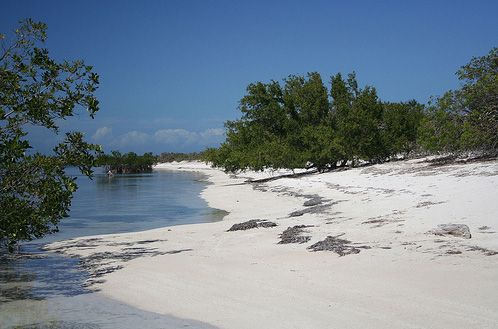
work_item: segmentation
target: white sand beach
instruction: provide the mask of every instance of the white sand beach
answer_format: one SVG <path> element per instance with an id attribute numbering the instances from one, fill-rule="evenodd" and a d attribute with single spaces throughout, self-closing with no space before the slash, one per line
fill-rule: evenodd
<path id="1" fill-rule="evenodd" d="M 423 158 L 375 165 L 249 184 L 246 180 L 275 177 L 286 172 L 245 173 L 230 176 L 199 162 L 160 164 L 155 168 L 205 172 L 212 183 L 201 194 L 211 207 L 228 211 L 228 215 L 221 222 L 169 227 L 143 232 L 80 238 L 53 243 L 48 248 L 66 255 L 83 257 L 94 276 L 88 282 L 88 287 L 106 296 L 144 310 L 200 321 L 222 328 L 498 328 L 498 160 L 435 165 Z M 467 224 L 472 238 L 433 234 L 440 224 Z M 273 222 L 277 226 L 228 231 L 233 225 L 255 219 Z M 293 230 L 296 243 L 281 244 L 281 235 L 288 227 L 302 226 Z M 309 247 L 329 237 L 333 250 L 312 251 Z"/>

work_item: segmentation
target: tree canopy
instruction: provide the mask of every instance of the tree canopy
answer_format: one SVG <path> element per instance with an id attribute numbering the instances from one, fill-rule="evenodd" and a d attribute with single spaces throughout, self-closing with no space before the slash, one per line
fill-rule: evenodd
<path id="1" fill-rule="evenodd" d="M 373 163 L 387 160 L 395 156 L 413 151 L 461 153 L 471 151 L 478 151 L 482 154 L 494 156 L 498 155 L 498 48 L 494 48 L 485 56 L 473 58 L 456 73 L 461 82 L 461 89 L 447 92 L 441 97 L 434 97 L 428 107 L 413 100 L 394 103 L 380 101 L 375 88 L 371 86 L 359 88 L 354 71 L 345 78 L 339 73 L 331 77 L 329 93 L 320 76 L 316 71 L 303 76 L 292 75 L 280 82 L 272 80 L 268 83 L 256 82 L 247 86 L 247 94 L 241 100 L 238 108 L 242 114 L 240 119 L 226 122 L 226 140 L 218 149 L 210 148 L 206 150 L 206 161 L 229 172 L 249 169 L 259 171 L 268 168 L 317 168 L 321 170 L 364 161 Z"/>
<path id="2" fill-rule="evenodd" d="M 485 56 L 472 58 L 470 62 L 462 67 L 456 73 L 461 82 L 461 88 L 457 90 L 450 90 L 441 97 L 434 97 L 421 130 L 423 135 L 422 144 L 427 150 L 456 152 L 464 150 L 480 150 L 492 154 L 498 154 L 498 48 L 494 48 Z"/>
<path id="3" fill-rule="evenodd" d="M 68 166 L 77 166 L 82 173 L 91 178 L 94 156 L 100 152 L 100 146 L 85 143 L 82 132 L 67 132 L 63 142 L 53 148 L 53 154 L 42 154 L 31 151 L 31 146 L 25 126 L 31 125 L 44 127 L 55 134 L 59 133 L 58 120 L 73 116 L 78 108 L 84 108 L 92 118 L 99 109 L 97 100 L 93 94 L 97 88 L 99 77 L 82 61 L 65 61 L 59 63 L 50 58 L 46 49 L 35 47 L 45 41 L 47 25 L 28 19 L 20 22 L 20 27 L 14 30 L 11 37 L 1 33 L 0 72 L 0 248 L 8 248 L 11 252 L 17 243 L 23 240 L 31 240 L 58 231 L 57 224 L 63 217 L 67 217 L 73 193 L 77 189 L 76 178 L 66 176 L 64 169 Z"/>
<path id="4" fill-rule="evenodd" d="M 247 95 L 240 100 L 239 108 L 242 113 L 241 119 L 225 122 L 227 140 L 217 149 L 206 149 L 206 159 L 216 166 L 231 172 L 244 169 L 261 170 L 268 168 L 295 168 L 314 167 L 322 170 L 340 165 L 353 164 L 358 160 L 373 161 L 380 161 L 400 152 L 407 152 L 412 148 L 417 136 L 417 130 L 423 106 L 414 101 L 391 104 L 381 102 L 378 98 L 376 89 L 372 87 L 359 88 L 355 73 L 349 74 L 345 80 L 340 73 L 331 78 L 331 87 L 329 93 L 319 73 L 313 72 L 303 76 L 290 76 L 283 80 L 283 85 L 276 81 L 252 83 L 247 88 Z"/>
<path id="5" fill-rule="evenodd" d="M 157 163 L 157 157 L 150 152 L 149 153 L 145 153 L 141 156 L 140 156 L 133 152 L 122 154 L 118 151 L 111 151 L 110 155 L 106 154 L 102 154 L 98 156 L 96 163 L 97 166 L 102 166 L 106 167 L 106 170 L 119 174 L 128 173 L 135 173 L 144 172 L 152 170 L 152 166 Z"/>

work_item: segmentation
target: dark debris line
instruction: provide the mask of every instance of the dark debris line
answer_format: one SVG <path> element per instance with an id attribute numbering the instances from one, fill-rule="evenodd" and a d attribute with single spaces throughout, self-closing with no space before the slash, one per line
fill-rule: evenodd
<path id="1" fill-rule="evenodd" d="M 311 236 L 303 235 L 301 234 L 305 232 L 304 228 L 311 227 L 313 226 L 301 225 L 297 225 L 293 227 L 289 227 L 280 235 L 281 241 L 277 243 L 280 244 L 298 243 L 300 244 L 308 242 L 311 238 Z"/>
<path id="2" fill-rule="evenodd" d="M 242 223 L 234 224 L 228 231 L 227 229 L 228 232 L 233 231 L 246 230 L 250 229 L 263 227 L 264 228 L 273 227 L 277 226 L 277 224 L 273 222 L 271 222 L 265 219 L 253 219 L 255 220 L 250 220 Z"/>
<path id="3" fill-rule="evenodd" d="M 372 247 L 366 246 L 360 246 L 356 247 L 352 245 L 350 245 L 351 241 L 339 238 L 339 236 L 329 236 L 324 240 L 320 241 L 306 248 L 312 251 L 331 251 L 336 252 L 339 256 L 343 256 L 353 254 L 358 254 L 360 251 L 360 249 L 369 249 Z"/>

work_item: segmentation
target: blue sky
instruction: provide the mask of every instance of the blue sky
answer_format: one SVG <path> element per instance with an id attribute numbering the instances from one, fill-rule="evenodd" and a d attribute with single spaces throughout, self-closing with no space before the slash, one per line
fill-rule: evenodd
<path id="1" fill-rule="evenodd" d="M 181 0 L 175 1 L 128 1 L 124 0 L 44 1 L 2 0 L 0 15 L 0 32 L 7 34 L 18 26 L 17 21 L 28 17 L 48 24 L 48 38 L 45 46 L 55 59 L 83 60 L 101 76 L 97 94 L 101 109 L 92 121 L 83 114 L 62 122 L 62 129 L 85 131 L 88 140 L 102 145 L 105 151 L 116 150 L 139 153 L 192 152 L 219 145 L 223 140 L 223 122 L 239 117 L 238 102 L 244 95 L 247 85 L 256 81 L 280 80 L 292 74 L 304 75 L 308 72 L 318 72 L 329 87 L 330 75 L 355 71 L 360 86 L 375 86 L 382 101 L 405 101 L 413 99 L 426 104 L 430 97 L 460 87 L 455 72 L 473 57 L 485 55 L 498 44 L 498 0 L 442 1 L 312 1 L 236 1 Z M 31 129 L 31 138 L 38 150 L 50 150 L 55 141 L 53 137 L 40 129 Z"/>

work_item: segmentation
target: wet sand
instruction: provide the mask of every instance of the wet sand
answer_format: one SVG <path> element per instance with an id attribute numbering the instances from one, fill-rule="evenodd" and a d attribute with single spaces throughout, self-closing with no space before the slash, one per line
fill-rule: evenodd
<path id="1" fill-rule="evenodd" d="M 6 303 L 0 303 L 0 328 L 48 328 L 71 329 L 113 329 L 118 328 L 131 329 L 142 328 L 153 329 L 176 328 L 209 329 L 216 329 L 216 327 L 196 321 L 180 319 L 170 316 L 144 311 L 108 298 L 99 294 L 88 293 L 70 297 L 64 296 L 40 300 L 31 299 L 14 301 Z"/>

